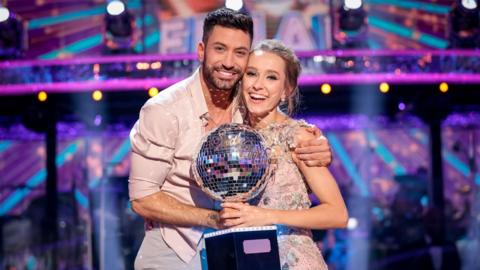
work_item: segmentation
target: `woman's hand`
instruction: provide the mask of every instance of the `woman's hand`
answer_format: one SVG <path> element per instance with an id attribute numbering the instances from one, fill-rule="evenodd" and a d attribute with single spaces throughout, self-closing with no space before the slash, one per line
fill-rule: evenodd
<path id="1" fill-rule="evenodd" d="M 272 219 L 273 215 L 273 211 L 271 210 L 255 206 L 252 206 L 247 203 L 231 202 L 225 202 L 220 205 L 224 208 L 220 212 L 220 218 L 222 223 L 224 227 L 231 228 L 241 227 L 264 226 L 273 224 Z"/>

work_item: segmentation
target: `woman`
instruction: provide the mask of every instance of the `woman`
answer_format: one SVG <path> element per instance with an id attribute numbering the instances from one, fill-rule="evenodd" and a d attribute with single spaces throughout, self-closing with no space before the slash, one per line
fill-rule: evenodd
<path id="1" fill-rule="evenodd" d="M 280 42 L 275 40 L 266 40 L 257 45 L 250 55 L 246 71 L 242 81 L 241 93 L 247 112 L 246 121 L 265 137 L 275 167 L 273 176 L 262 195 L 257 199 L 256 206 L 242 203 L 226 202 L 222 204 L 221 217 L 226 227 L 237 227 L 277 225 L 280 256 L 282 269 L 328 269 L 320 252 L 313 241 L 310 229 L 342 228 L 346 226 L 348 215 L 344 202 L 334 178 L 326 167 L 308 167 L 293 154 L 296 141 L 307 140 L 315 136 L 308 131 L 308 124 L 303 121 L 294 120 L 279 110 L 279 106 L 286 105 L 289 115 L 293 112 L 298 95 L 297 81 L 301 70 L 299 61 L 292 51 Z M 310 189 L 319 198 L 320 204 L 312 208 L 308 193 Z"/>

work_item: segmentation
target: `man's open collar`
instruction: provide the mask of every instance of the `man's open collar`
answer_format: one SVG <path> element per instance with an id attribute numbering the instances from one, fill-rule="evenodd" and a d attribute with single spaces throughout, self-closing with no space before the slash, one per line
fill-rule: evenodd
<path id="1" fill-rule="evenodd" d="M 209 113 L 204 94 L 202 88 L 200 75 L 200 67 L 192 74 L 187 83 L 187 89 L 189 90 L 193 100 L 194 112 L 197 117 L 201 119 L 207 119 Z M 243 123 L 243 115 L 240 97 L 239 89 L 235 89 L 235 97 L 233 98 L 232 118 L 232 122 L 237 123 Z M 235 86 L 238 87 L 239 85 Z"/>

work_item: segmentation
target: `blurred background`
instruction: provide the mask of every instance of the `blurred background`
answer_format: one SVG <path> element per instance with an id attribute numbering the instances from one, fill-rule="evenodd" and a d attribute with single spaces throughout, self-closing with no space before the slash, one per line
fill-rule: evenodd
<path id="1" fill-rule="evenodd" d="M 127 1 L 85 0 L 1 0 L 0 5 L 0 268 L 5 269 L 130 269 L 143 236 L 143 221 L 132 212 L 128 199 L 127 185 L 130 147 L 128 135 L 142 105 L 147 99 L 190 74 L 199 65 L 194 52 L 202 34 L 202 23 L 206 12 L 225 6 L 252 14 L 255 25 L 255 41 L 267 38 L 280 39 L 296 50 L 304 70 L 299 82 L 303 100 L 297 116 L 317 125 L 329 139 L 334 155 L 334 161 L 330 168 L 338 181 L 350 213 L 349 228 L 342 230 L 314 231 L 315 239 L 331 269 L 480 269 L 480 156 L 480 51 L 479 2 L 472 0 L 266 0 L 247 1 L 131 0 Z"/>

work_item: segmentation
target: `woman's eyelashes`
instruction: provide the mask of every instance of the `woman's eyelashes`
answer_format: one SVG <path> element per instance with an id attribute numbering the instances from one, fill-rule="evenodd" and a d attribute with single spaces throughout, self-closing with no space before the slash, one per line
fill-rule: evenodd
<path id="1" fill-rule="evenodd" d="M 273 75 L 268 75 L 267 78 L 269 80 L 278 80 L 277 76 Z"/>
<path id="2" fill-rule="evenodd" d="M 249 77 L 257 76 L 256 75 L 257 73 L 256 72 L 251 70 L 247 70 L 245 74 Z"/>
<path id="3" fill-rule="evenodd" d="M 254 77 L 258 76 L 258 73 L 254 71 L 250 70 L 247 70 L 245 73 L 247 77 Z M 268 75 L 267 74 L 266 79 L 271 80 L 278 80 L 278 76 L 274 75 Z"/>

